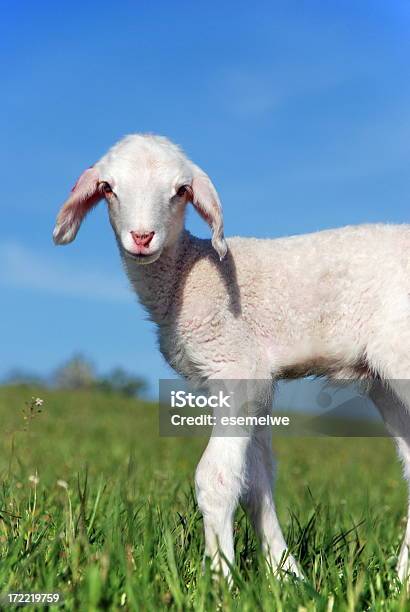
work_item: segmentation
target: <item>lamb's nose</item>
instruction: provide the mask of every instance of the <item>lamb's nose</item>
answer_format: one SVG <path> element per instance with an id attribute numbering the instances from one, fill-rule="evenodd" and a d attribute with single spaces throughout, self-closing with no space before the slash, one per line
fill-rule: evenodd
<path id="1" fill-rule="evenodd" d="M 140 247 L 147 247 L 150 243 L 155 233 L 155 232 L 142 233 L 142 234 L 132 231 L 131 230 L 131 235 L 135 244 Z"/>

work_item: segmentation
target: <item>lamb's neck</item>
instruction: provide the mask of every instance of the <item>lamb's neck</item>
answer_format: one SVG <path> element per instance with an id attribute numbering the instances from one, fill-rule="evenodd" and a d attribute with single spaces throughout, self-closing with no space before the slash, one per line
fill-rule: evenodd
<path id="1" fill-rule="evenodd" d="M 177 242 L 164 250 L 159 259 L 151 264 L 140 265 L 133 258 L 123 253 L 123 259 L 127 274 L 135 291 L 141 303 L 149 313 L 151 319 L 158 324 L 165 323 L 181 276 L 182 259 L 189 250 L 189 244 L 193 238 L 188 232 L 184 231 Z"/>

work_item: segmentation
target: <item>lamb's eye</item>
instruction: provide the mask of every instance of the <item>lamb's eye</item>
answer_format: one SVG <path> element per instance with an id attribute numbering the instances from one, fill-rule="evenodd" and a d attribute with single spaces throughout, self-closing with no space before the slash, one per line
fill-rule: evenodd
<path id="1" fill-rule="evenodd" d="M 103 192 L 105 194 L 109 195 L 113 193 L 112 189 L 108 182 L 105 182 L 105 181 L 101 183 L 101 189 Z"/>
<path id="2" fill-rule="evenodd" d="M 176 195 L 181 198 L 185 196 L 188 192 L 188 186 L 184 185 L 182 185 L 178 190 Z"/>

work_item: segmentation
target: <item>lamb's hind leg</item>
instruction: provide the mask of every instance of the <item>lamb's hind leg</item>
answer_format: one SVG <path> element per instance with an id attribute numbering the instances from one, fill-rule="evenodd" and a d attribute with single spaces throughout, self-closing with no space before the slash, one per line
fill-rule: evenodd
<path id="1" fill-rule="evenodd" d="M 274 478 L 275 464 L 272 451 L 272 438 L 270 428 L 265 428 L 255 433 L 248 448 L 247 459 L 247 487 L 241 501 L 259 537 L 265 557 L 271 568 L 275 569 L 281 566 L 285 570 L 292 572 L 298 577 L 302 577 L 296 561 L 288 552 L 287 546 L 278 521 L 272 493 Z"/>
<path id="2" fill-rule="evenodd" d="M 399 555 L 397 566 L 397 572 L 400 580 L 404 581 L 409 578 L 410 570 L 409 558 L 410 546 L 410 403 L 408 393 L 410 385 L 410 381 L 399 380 L 391 381 L 390 389 L 385 383 L 375 383 L 370 391 L 369 395 L 378 408 L 386 424 L 387 429 L 394 438 L 398 454 L 402 462 L 403 466 L 404 475 L 409 487 L 408 499 L 407 522 L 405 534 Z"/>

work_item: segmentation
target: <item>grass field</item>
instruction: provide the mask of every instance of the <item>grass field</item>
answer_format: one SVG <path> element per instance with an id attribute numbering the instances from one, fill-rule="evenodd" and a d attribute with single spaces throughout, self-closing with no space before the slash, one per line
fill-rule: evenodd
<path id="1" fill-rule="evenodd" d="M 66 610 L 215 610 L 409 610 L 404 589 L 397 583 L 394 568 L 404 525 L 406 493 L 391 439 L 282 438 L 275 441 L 279 458 L 279 475 L 276 490 L 278 513 L 292 551 L 300 561 L 307 580 L 300 582 L 290 578 L 282 582 L 265 571 L 253 534 L 242 512 L 238 512 L 235 528 L 237 568 L 231 593 L 223 583 L 214 582 L 208 572 L 201 572 L 203 540 L 201 519 L 196 509 L 192 487 L 194 470 L 206 440 L 158 438 L 157 408 L 151 404 L 95 393 L 48 392 L 21 388 L 0 388 L 0 468 L 1 472 L 0 527 L 0 591 L 59 591 L 64 595 Z M 43 412 L 24 420 L 24 406 L 33 395 L 44 398 Z"/>

